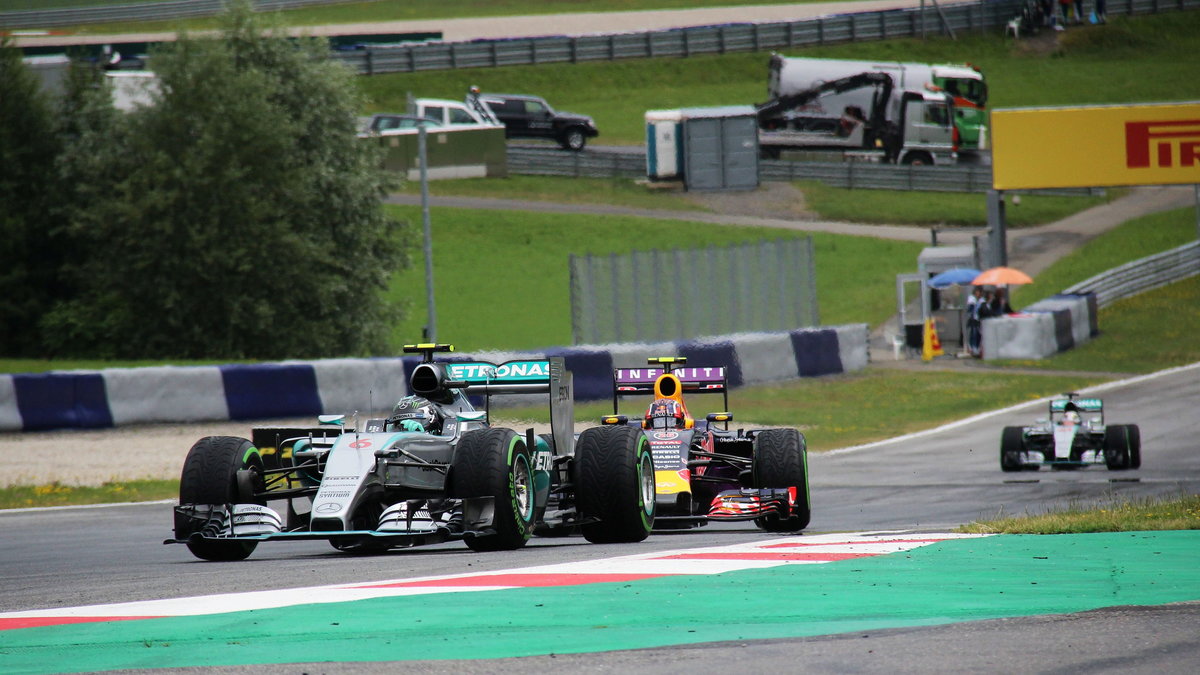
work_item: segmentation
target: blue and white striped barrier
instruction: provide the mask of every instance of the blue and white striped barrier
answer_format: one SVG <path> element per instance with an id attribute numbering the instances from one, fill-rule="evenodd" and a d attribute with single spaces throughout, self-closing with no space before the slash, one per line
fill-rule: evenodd
<path id="1" fill-rule="evenodd" d="M 314 416 L 319 414 L 385 410 L 406 393 L 409 376 L 420 357 L 325 360 L 195 367 L 159 367 L 0 375 L 0 431 L 104 428 L 140 423 L 246 420 Z M 700 339 L 693 341 L 552 348 L 543 352 L 502 352 L 456 353 L 453 359 L 499 361 L 562 355 L 568 370 L 573 372 L 577 400 L 603 400 L 611 397 L 613 368 L 644 366 L 648 357 L 682 355 L 695 365 L 726 365 L 731 387 L 861 370 L 867 365 L 868 325 L 852 325 L 774 333 L 751 333 Z"/>

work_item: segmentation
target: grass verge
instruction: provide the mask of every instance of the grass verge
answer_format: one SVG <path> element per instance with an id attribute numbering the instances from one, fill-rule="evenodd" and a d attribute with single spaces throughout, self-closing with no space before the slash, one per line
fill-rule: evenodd
<path id="1" fill-rule="evenodd" d="M 1184 495 L 1177 498 L 1148 498 L 1136 500 L 1115 499 L 1099 506 L 1084 506 L 1073 505 L 1061 511 L 1042 514 L 1028 514 L 973 522 L 959 528 L 958 532 L 988 534 L 1066 534 L 1100 532 L 1200 529 L 1200 495 Z"/>
<path id="2" fill-rule="evenodd" d="M 13 509 L 22 508 L 154 501 L 179 498 L 179 480 L 138 480 L 121 482 L 108 482 L 98 486 L 70 486 L 57 483 L 35 486 L 24 485 L 10 486 L 0 489 L 0 509 Z"/>
<path id="3" fill-rule="evenodd" d="M 848 222 L 911 225 L 981 226 L 987 225 L 986 193 L 916 192 L 891 190 L 850 189 L 832 187 L 816 181 L 799 181 L 795 185 L 804 192 L 807 207 L 823 219 Z M 1010 197 L 1006 209 L 1006 219 L 1009 227 L 1017 228 L 1051 223 L 1089 208 L 1109 202 L 1122 193 L 1110 190 L 1105 196 L 1068 196 L 1022 195 L 1015 205 Z"/>

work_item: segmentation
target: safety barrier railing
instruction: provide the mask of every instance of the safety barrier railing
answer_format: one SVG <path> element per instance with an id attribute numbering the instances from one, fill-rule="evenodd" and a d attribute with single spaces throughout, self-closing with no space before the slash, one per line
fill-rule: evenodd
<path id="1" fill-rule="evenodd" d="M 1103 307 L 1115 301 L 1166 285 L 1200 273 L 1200 240 L 1167 251 L 1130 262 L 1092 277 L 1065 290 L 1064 294 L 1096 293 L 1098 306 Z"/>
<path id="2" fill-rule="evenodd" d="M 897 165 L 861 162 L 761 160 L 759 164 L 760 181 L 816 180 L 835 187 L 850 188 L 956 192 L 985 192 L 992 186 L 991 167 L 966 164 L 948 167 Z M 640 148 L 623 150 L 619 153 L 585 151 L 569 152 L 549 147 L 543 148 L 510 146 L 507 152 L 509 172 L 514 174 L 559 176 L 581 178 L 646 177 L 645 151 Z M 1022 191 L 1031 193 L 1075 196 L 1105 194 L 1101 188 L 1059 189 Z"/>

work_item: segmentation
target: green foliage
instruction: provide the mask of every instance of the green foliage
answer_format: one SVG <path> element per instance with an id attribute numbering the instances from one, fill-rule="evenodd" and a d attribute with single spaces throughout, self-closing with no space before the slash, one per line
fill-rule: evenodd
<path id="1" fill-rule="evenodd" d="M 64 165 L 80 185 L 71 215 L 71 234 L 88 253 L 72 271 L 78 294 L 56 304 L 44 320 L 47 342 L 61 354 L 107 358 L 295 358 L 375 353 L 386 350 L 386 332 L 398 315 L 378 300 L 390 277 L 405 261 L 396 225 L 378 205 L 389 186 L 375 149 L 356 140 L 358 101 L 349 71 L 327 58 L 326 46 L 316 40 L 286 41 L 277 25 L 263 35 L 264 23 L 242 2 L 225 15 L 222 39 L 183 38 L 154 55 L 160 86 L 153 105 L 95 124 L 85 124 L 64 155 Z"/>
<path id="2" fill-rule="evenodd" d="M 29 355 L 38 349 L 37 334 L 30 329 L 60 288 L 56 272 L 64 257 L 56 212 L 59 183 L 54 176 L 53 163 L 59 147 L 50 100 L 41 92 L 37 76 L 23 64 L 20 50 L 9 45 L 9 39 L 4 37 L 0 39 L 0 242 L 0 344 L 0 355 Z"/>

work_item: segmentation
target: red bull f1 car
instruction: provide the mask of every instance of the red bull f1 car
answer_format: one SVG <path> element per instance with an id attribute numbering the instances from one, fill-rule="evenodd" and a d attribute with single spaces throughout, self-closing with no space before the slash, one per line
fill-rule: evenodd
<path id="1" fill-rule="evenodd" d="M 649 358 L 649 368 L 619 368 L 614 371 L 613 414 L 602 417 L 603 426 L 636 430 L 650 447 L 654 466 L 657 500 L 656 527 L 663 529 L 695 527 L 708 521 L 753 521 L 758 527 L 771 532 L 789 532 L 803 530 L 811 520 L 805 437 L 794 429 L 729 429 L 733 416 L 728 410 L 728 383 L 724 367 L 687 367 L 685 357 Z M 722 394 L 723 410 L 707 414 L 699 423 L 690 415 L 683 394 Z M 633 421 L 618 411 L 621 397 L 648 394 L 654 397 L 641 419 Z"/>
<path id="2" fill-rule="evenodd" d="M 321 415 L 319 427 L 304 429 L 254 429 L 254 440 L 232 437 L 203 437 L 189 450 L 182 473 L 179 504 L 174 510 L 174 537 L 164 543 L 183 543 L 200 559 L 225 561 L 245 559 L 262 542 L 322 539 L 343 551 L 365 553 L 459 539 L 475 551 L 511 550 L 524 546 L 535 530 L 550 535 L 579 531 L 591 542 L 636 542 L 650 534 L 655 514 L 654 469 L 647 445 L 599 427 L 574 436 L 572 379 L 561 358 L 503 363 L 433 361 L 433 353 L 453 350 L 449 345 L 425 344 L 405 346 L 405 351 L 424 355 L 411 374 L 409 394 L 398 402 L 389 417 L 351 423 L 344 415 Z M 548 394 L 552 433 L 539 436 L 490 425 L 488 406 L 493 395 Z M 476 410 L 469 395 L 484 397 L 484 409 Z"/>
<path id="3" fill-rule="evenodd" d="M 1106 425 L 1102 400 L 1097 398 L 1079 398 L 1077 393 L 1069 392 L 1049 402 L 1049 416 L 1028 427 L 1005 427 L 1002 433 L 1000 452 L 1001 470 L 1008 472 L 1027 470 L 1035 471 L 1044 465 L 1057 469 L 1076 469 L 1092 464 L 1105 464 L 1109 470 L 1138 469 L 1141 463 L 1140 431 L 1137 425 Z"/>

